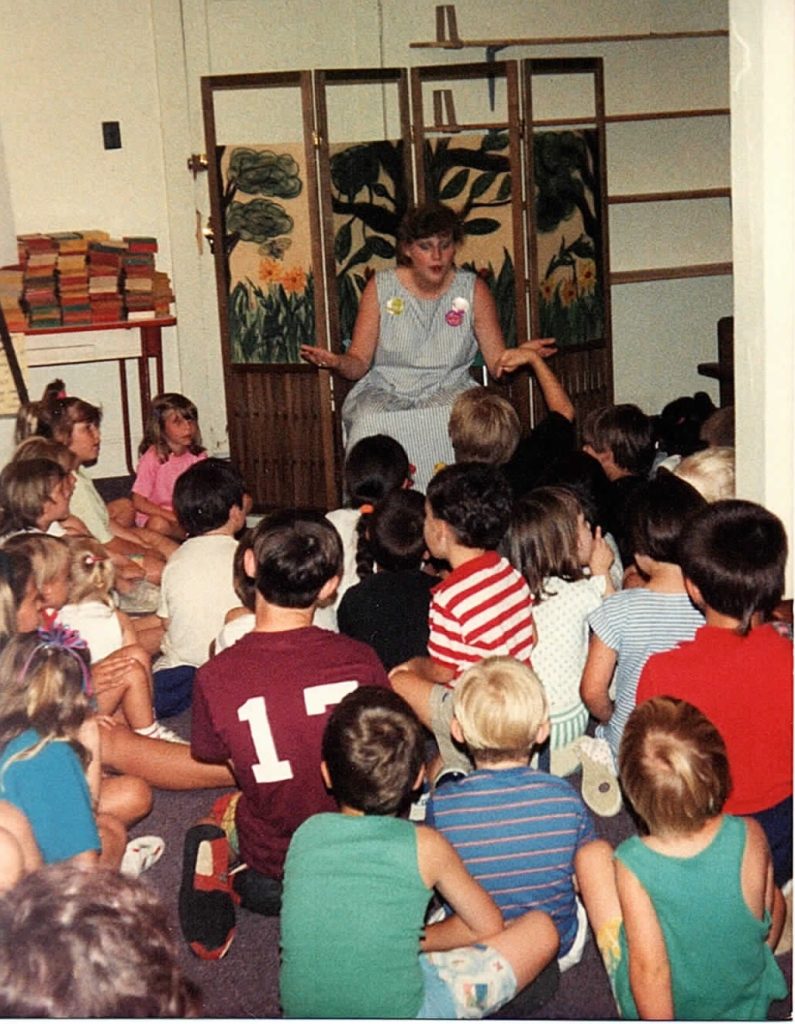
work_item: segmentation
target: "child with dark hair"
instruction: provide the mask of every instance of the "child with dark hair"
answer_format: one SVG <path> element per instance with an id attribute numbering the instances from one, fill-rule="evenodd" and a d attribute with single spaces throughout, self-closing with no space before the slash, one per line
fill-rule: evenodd
<path id="1" fill-rule="evenodd" d="M 278 914 L 284 858 L 294 830 L 310 815 L 333 807 L 319 771 L 321 736 L 330 708 L 358 686 L 388 687 L 387 677 L 374 651 L 363 643 L 311 625 L 317 603 L 333 595 L 343 563 L 339 535 L 326 518 L 318 514 L 283 511 L 264 517 L 253 532 L 251 546 L 244 554 L 244 569 L 256 586 L 254 630 L 202 666 L 196 674 L 192 714 L 191 749 L 196 758 L 213 763 L 232 763 L 239 789 L 221 796 L 208 816 L 186 834 L 179 908 L 182 931 L 196 956 L 215 960 L 226 954 L 235 932 L 234 901 L 263 914 Z M 230 864 L 239 861 L 246 869 L 230 874 Z"/>
<path id="2" fill-rule="evenodd" d="M 348 589 L 372 571 L 373 562 L 367 541 L 367 530 L 370 516 L 378 505 L 388 494 L 411 486 L 413 468 L 402 445 L 386 434 L 376 434 L 360 439 L 347 453 L 344 470 L 345 507 L 328 512 L 327 517 L 339 533 L 343 547 L 343 572 L 333 600 L 317 609 L 314 624 L 334 631 L 338 630 L 337 613 L 340 602 Z"/>
<path id="3" fill-rule="evenodd" d="M 245 525 L 244 501 L 245 487 L 238 471 L 225 460 L 210 458 L 196 463 L 178 478 L 174 490 L 174 507 L 180 523 L 188 538 L 170 559 L 164 571 L 157 613 L 165 630 L 160 655 L 154 666 L 155 707 L 158 718 L 176 714 L 188 708 L 195 669 L 208 659 L 211 644 L 223 624 L 226 611 L 237 603 L 233 582 L 233 562 L 237 544 L 235 536 Z"/>
<path id="4" fill-rule="evenodd" d="M 755 821 L 723 813 L 731 786 L 729 757 L 717 727 L 688 702 L 660 696 L 639 705 L 629 717 L 620 746 L 619 767 L 625 793 L 649 831 L 647 835 L 628 839 L 616 849 L 616 875 L 623 916 L 613 983 L 621 1015 L 624 1019 L 765 1020 L 772 1001 L 787 996 L 787 984 L 772 954 L 783 926 L 784 902 L 774 884 L 771 858 L 763 832 Z"/>
<path id="5" fill-rule="evenodd" d="M 705 616 L 705 623 L 691 639 L 647 661 L 638 684 L 638 702 L 662 694 L 687 700 L 713 721 L 726 743 L 733 784 L 725 804 L 728 813 L 754 816 L 765 831 L 773 858 L 777 885 L 784 885 L 792 876 L 792 778 L 793 658 L 792 641 L 779 634 L 769 620 L 783 593 L 788 544 L 784 527 L 778 518 L 758 504 L 741 500 L 721 500 L 706 507 L 689 523 L 681 540 L 679 555 L 688 595 Z"/>
<path id="6" fill-rule="evenodd" d="M 164 906 L 145 885 L 112 872 L 87 872 L 66 863 L 46 867 L 29 875 L 12 892 L 0 900 L 0 1015 L 7 1017 L 60 1018 L 196 1018 L 201 1012 L 199 989 L 182 973 Z"/>
<path id="7" fill-rule="evenodd" d="M 132 490 L 132 501 L 135 511 L 135 524 L 178 540 L 184 540 L 184 533 L 178 522 L 173 506 L 173 489 L 178 477 L 197 462 L 208 457 L 202 445 L 196 406 L 191 400 L 178 393 L 163 393 L 155 397 L 150 404 L 143 438 L 139 447 L 139 461 Z"/>
<path id="8" fill-rule="evenodd" d="M 227 610 L 224 620 L 224 624 L 215 639 L 212 655 L 219 653 L 231 646 L 254 628 L 256 621 L 255 613 L 256 595 L 256 587 L 254 579 L 247 574 L 245 567 L 246 552 L 252 548 L 253 540 L 253 530 L 246 530 L 238 542 L 233 561 L 233 587 L 240 603 Z"/>
<path id="9" fill-rule="evenodd" d="M 631 403 L 597 408 L 587 416 L 583 426 L 583 450 L 599 462 L 610 484 L 606 495 L 605 518 L 601 525 L 616 538 L 623 563 L 627 565 L 631 562 L 633 553 L 627 538 L 626 506 L 632 494 L 650 474 L 654 459 L 655 447 L 652 419 Z"/>
<path id="10" fill-rule="evenodd" d="M 426 547 L 423 533 L 425 498 L 416 490 L 397 490 L 388 494 L 368 518 L 367 542 L 375 568 L 346 592 L 338 607 L 339 632 L 371 644 L 387 670 L 404 661 L 427 653 L 430 590 L 438 580 L 421 569 Z"/>
<path id="11" fill-rule="evenodd" d="M 449 728 L 452 717 L 452 694 L 458 674 L 482 658 L 491 655 L 509 655 L 529 664 L 535 639 L 531 593 L 522 575 L 496 550 L 509 524 L 512 507 L 511 489 L 499 469 L 482 463 L 459 463 L 439 471 L 429 484 L 426 501 L 425 538 L 431 556 L 447 560 L 453 571 L 433 589 L 429 615 L 428 657 L 416 658 L 394 668 L 389 675 L 394 689 L 406 699 L 425 726 L 434 730 L 444 765 L 459 765 L 464 771 L 470 762 L 451 744 Z"/>
<path id="12" fill-rule="evenodd" d="M 439 832 L 396 817 L 424 775 L 422 729 L 408 706 L 397 695 L 381 690 L 359 690 L 347 695 L 330 717 L 323 739 L 323 776 L 336 797 L 341 813 L 316 814 L 296 830 L 287 855 L 281 929 L 282 963 L 280 978 L 281 1002 L 285 1016 L 367 1018 L 391 1017 L 480 1018 L 496 1011 L 539 974 L 557 952 L 558 936 L 547 914 L 535 910 L 505 925 L 493 900 L 467 872 L 455 850 Z M 442 892 L 456 913 L 443 922 L 422 926 L 433 888 Z"/>
<path id="13" fill-rule="evenodd" d="M 578 742 L 584 774 L 583 795 L 594 811 L 605 813 L 597 795 L 599 778 L 610 784 L 615 797 L 612 813 L 618 812 L 622 803 L 615 782 L 615 765 L 624 725 L 636 702 L 636 690 L 641 671 L 650 655 L 673 648 L 680 641 L 691 639 L 704 620 L 702 614 L 692 605 L 686 591 L 678 554 L 679 538 L 689 518 L 707 504 L 694 488 L 668 473 L 640 485 L 628 508 L 628 536 L 635 563 L 645 579 L 642 585 L 611 595 L 587 619 L 592 633 L 581 685 L 582 700 L 599 722 L 595 740 L 585 736 Z"/>

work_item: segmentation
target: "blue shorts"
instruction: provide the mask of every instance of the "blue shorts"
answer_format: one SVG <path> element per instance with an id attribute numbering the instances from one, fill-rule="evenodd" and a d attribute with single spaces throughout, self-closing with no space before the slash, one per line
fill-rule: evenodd
<path id="1" fill-rule="evenodd" d="M 480 1019 L 494 1012 L 511 1000 L 516 993 L 516 980 L 512 967 L 504 956 L 491 947 L 481 943 L 448 951 L 420 954 L 420 963 L 424 974 L 425 996 L 423 1004 L 417 1015 L 418 1019 Z"/>

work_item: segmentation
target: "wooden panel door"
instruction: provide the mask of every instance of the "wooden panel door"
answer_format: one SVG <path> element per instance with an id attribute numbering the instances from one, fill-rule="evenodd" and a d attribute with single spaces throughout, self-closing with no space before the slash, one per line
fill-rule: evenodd
<path id="1" fill-rule="evenodd" d="M 328 334 L 319 215 L 311 74 L 304 72 L 211 76 L 201 79 L 209 176 L 219 316 L 231 457 L 245 477 L 257 511 L 282 507 L 329 509 L 337 504 L 339 476 L 333 440 L 332 399 L 328 375 L 301 361 L 297 350 L 302 342 L 327 346 Z"/>
<path id="2" fill-rule="evenodd" d="M 526 131 L 526 177 L 530 324 L 533 336 L 556 336 L 559 352 L 552 365 L 576 407 L 578 424 L 593 409 L 613 402 L 613 385 L 603 63 L 601 57 L 523 60 L 522 64 L 523 102 Z M 533 389 L 534 422 L 546 411 L 538 388 Z"/>

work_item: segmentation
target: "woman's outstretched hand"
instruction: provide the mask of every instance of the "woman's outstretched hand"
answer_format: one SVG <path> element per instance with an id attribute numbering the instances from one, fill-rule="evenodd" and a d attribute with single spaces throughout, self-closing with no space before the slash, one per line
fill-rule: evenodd
<path id="1" fill-rule="evenodd" d="M 305 345 L 301 345 L 299 351 L 302 358 L 319 367 L 332 370 L 339 370 L 340 356 L 326 349 L 314 346 Z"/>
<path id="2" fill-rule="evenodd" d="M 497 360 L 495 377 L 500 378 L 503 374 L 513 372 L 521 366 L 532 364 L 534 360 L 548 358 L 557 352 L 556 342 L 554 338 L 530 339 L 515 348 L 506 348 Z"/>

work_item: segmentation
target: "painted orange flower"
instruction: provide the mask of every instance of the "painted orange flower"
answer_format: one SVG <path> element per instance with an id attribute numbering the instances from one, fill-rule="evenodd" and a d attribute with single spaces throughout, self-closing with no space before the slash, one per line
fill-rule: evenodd
<path id="1" fill-rule="evenodd" d="M 281 265 L 278 261 L 271 258 L 265 258 L 260 261 L 259 274 L 260 281 L 267 285 L 279 283 L 282 275 L 282 269 Z"/>
<path id="2" fill-rule="evenodd" d="M 551 279 L 548 278 L 541 282 L 540 289 L 540 293 L 543 300 L 547 302 L 551 301 L 555 291 L 555 287 Z"/>
<path id="3" fill-rule="evenodd" d="M 299 266 L 294 266 L 289 269 L 284 271 L 281 277 L 281 283 L 286 292 L 303 292 L 306 287 L 307 279 L 305 270 Z"/>
<path id="4" fill-rule="evenodd" d="M 596 268 L 593 260 L 585 260 L 580 263 L 578 270 L 578 284 L 581 291 L 588 294 L 592 293 L 594 289 L 596 281 Z"/>
<path id="5" fill-rule="evenodd" d="M 574 282 L 567 280 L 562 283 L 560 290 L 560 295 L 562 303 L 565 307 L 569 305 L 577 299 L 577 290 Z"/>

